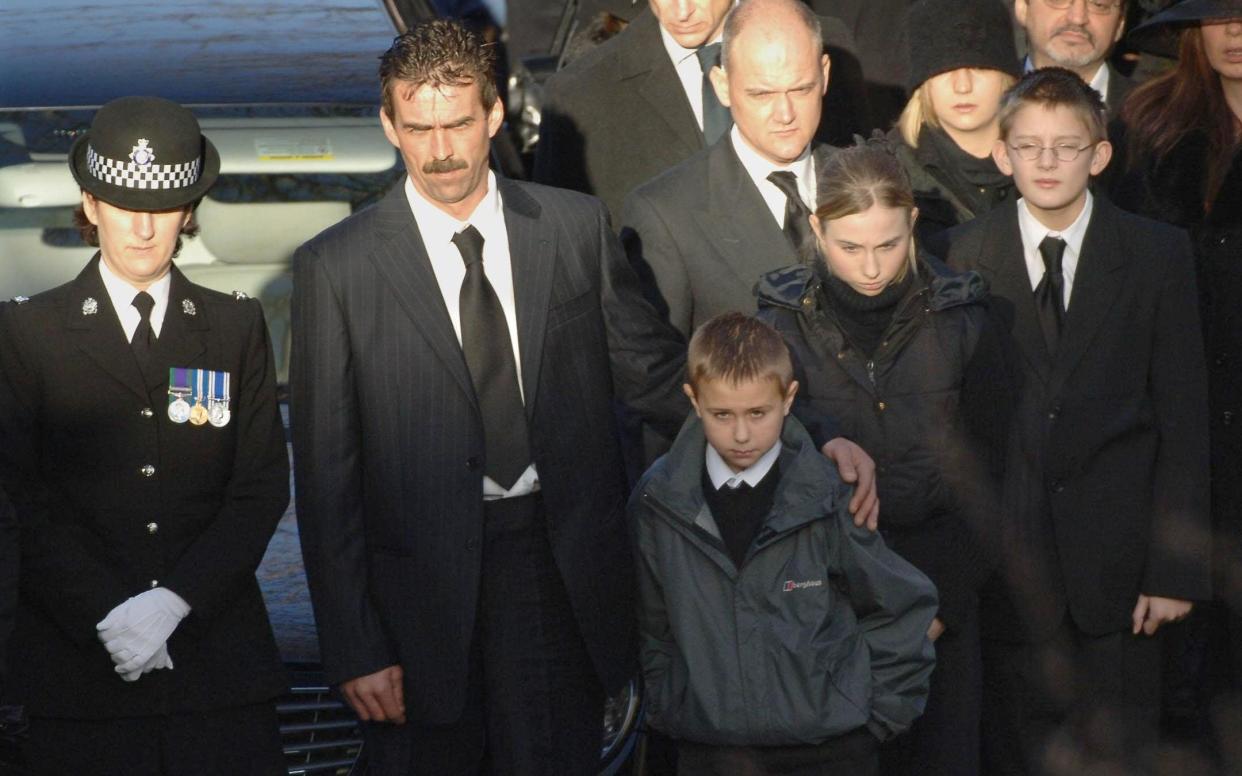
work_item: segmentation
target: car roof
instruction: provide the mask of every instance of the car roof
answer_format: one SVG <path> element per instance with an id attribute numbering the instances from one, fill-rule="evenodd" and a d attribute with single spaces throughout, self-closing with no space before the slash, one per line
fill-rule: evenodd
<path id="1" fill-rule="evenodd" d="M 375 105 L 378 101 L 378 56 L 389 47 L 396 30 L 379 0 L 37 0 L 4 0 L 4 24 L 0 26 L 0 58 L 5 74 L 0 80 L 0 110 L 51 107 L 94 107 L 124 95 L 157 95 L 188 105 L 229 105 L 277 103 L 342 103 Z"/>

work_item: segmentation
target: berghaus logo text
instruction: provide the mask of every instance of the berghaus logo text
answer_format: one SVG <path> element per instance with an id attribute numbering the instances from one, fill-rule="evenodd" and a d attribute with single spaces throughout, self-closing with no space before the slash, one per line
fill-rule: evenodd
<path id="1" fill-rule="evenodd" d="M 789 592 L 801 589 L 819 587 L 824 584 L 823 580 L 814 580 L 800 581 L 786 580 L 783 587 L 783 592 Z"/>

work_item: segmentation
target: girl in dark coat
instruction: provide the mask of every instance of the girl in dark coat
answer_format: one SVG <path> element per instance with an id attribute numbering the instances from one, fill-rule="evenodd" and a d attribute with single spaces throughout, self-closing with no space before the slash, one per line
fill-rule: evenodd
<path id="1" fill-rule="evenodd" d="M 817 171 L 820 204 L 812 220 L 823 260 L 813 267 L 797 266 L 767 274 L 758 285 L 759 316 L 781 330 L 791 349 L 801 390 L 793 411 L 808 409 L 837 418 L 844 435 L 866 448 L 875 459 L 883 513 L 880 529 L 890 546 L 931 578 L 940 591 L 941 608 L 928 635 L 936 641 L 937 663 L 924 716 L 883 754 L 887 774 L 978 774 L 980 666 L 976 591 L 993 565 L 997 524 L 994 491 L 1000 475 L 1006 402 L 1001 349 L 986 318 L 984 281 L 974 273 L 954 273 L 931 256 L 914 251 L 913 228 L 918 214 L 907 177 L 889 147 L 875 143 L 841 150 Z"/>
<path id="2" fill-rule="evenodd" d="M 890 136 L 911 182 L 920 214 L 916 234 L 924 242 L 946 229 L 976 217 L 1013 198 L 1012 180 L 997 169 L 991 154 L 999 135 L 997 116 L 1001 94 L 1014 83 L 1020 72 L 1007 10 L 994 0 L 921 0 L 909 9 L 911 97 Z"/>
<path id="3" fill-rule="evenodd" d="M 1209 374 L 1215 605 L 1201 606 L 1175 638 L 1170 637 L 1169 685 L 1172 717 L 1206 727 L 1210 698 L 1203 697 L 1205 688 L 1229 688 L 1238 711 L 1242 714 L 1242 307 L 1242 85 L 1242 3 L 1237 0 L 1189 0 L 1160 13 L 1131 33 L 1132 46 L 1154 53 L 1177 56 L 1177 66 L 1133 91 L 1122 108 L 1121 119 L 1128 154 L 1126 170 L 1115 182 L 1113 197 L 1119 205 L 1145 216 L 1188 229 L 1195 247 L 1197 276 Z"/>

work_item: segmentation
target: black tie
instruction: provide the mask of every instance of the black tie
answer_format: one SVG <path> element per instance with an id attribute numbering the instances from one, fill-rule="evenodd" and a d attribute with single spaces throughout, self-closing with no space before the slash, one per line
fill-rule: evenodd
<path id="1" fill-rule="evenodd" d="M 712 145 L 731 128 L 732 123 L 731 112 L 721 104 L 710 81 L 709 74 L 712 68 L 720 64 L 721 54 L 721 43 L 713 43 L 700 47 L 696 51 L 702 74 L 702 96 L 703 130 L 706 145 Z"/>
<path id="2" fill-rule="evenodd" d="M 1056 354 L 1065 313 L 1064 296 L 1064 280 L 1062 264 L 1066 243 L 1063 239 L 1049 235 L 1042 240 L 1039 246 L 1039 250 L 1045 265 L 1045 272 L 1034 291 L 1040 321 L 1050 357 Z"/>
<path id="3" fill-rule="evenodd" d="M 142 368 L 146 368 L 149 361 L 151 349 L 156 339 L 150 322 L 150 315 L 155 304 L 153 297 L 145 291 L 141 291 L 136 294 L 131 303 L 140 313 L 141 318 L 131 341 L 131 346 Z"/>
<path id="4" fill-rule="evenodd" d="M 475 227 L 469 226 L 452 238 L 464 261 L 466 270 L 459 297 L 462 347 L 483 418 L 486 462 L 485 473 L 504 489 L 510 488 L 531 462 L 524 406 L 520 393 L 510 334 L 500 302 L 484 271 L 483 258 L 483 237 Z"/>
<path id="5" fill-rule="evenodd" d="M 807 263 L 816 255 L 814 237 L 809 221 L 810 210 L 802 199 L 798 190 L 796 174 L 788 171 L 774 171 L 766 178 L 787 196 L 783 230 L 800 262 Z"/>

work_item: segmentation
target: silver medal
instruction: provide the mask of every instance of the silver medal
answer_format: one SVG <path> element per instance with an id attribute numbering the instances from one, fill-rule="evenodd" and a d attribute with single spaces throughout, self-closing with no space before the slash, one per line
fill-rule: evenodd
<path id="1" fill-rule="evenodd" d="M 208 419 L 213 427 L 221 428 L 227 425 L 232 417 L 229 408 L 229 373 L 225 372 L 218 373 L 212 372 L 210 378 L 210 386 L 209 390 L 211 398 L 209 402 Z M 219 380 L 221 397 L 217 398 L 217 380 Z"/>
<path id="2" fill-rule="evenodd" d="M 168 410 L 169 419 L 174 423 L 181 424 L 188 421 L 191 413 L 191 408 L 189 404 L 182 395 L 178 394 L 174 400 L 169 403 Z"/>

